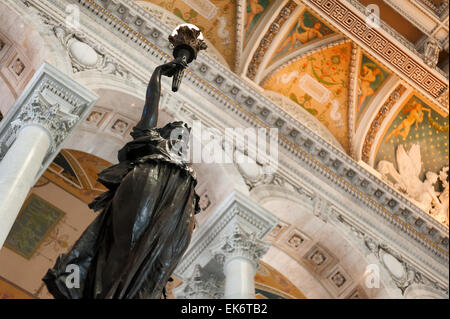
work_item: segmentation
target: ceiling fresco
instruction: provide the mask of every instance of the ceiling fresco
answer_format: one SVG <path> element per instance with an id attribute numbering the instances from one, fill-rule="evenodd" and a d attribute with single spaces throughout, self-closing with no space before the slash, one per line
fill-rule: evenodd
<path id="1" fill-rule="evenodd" d="M 198 26 L 201 30 L 205 38 L 209 40 L 222 55 L 227 62 L 229 66 L 233 65 L 236 47 L 236 0 L 147 0 L 147 2 L 151 2 L 172 13 L 184 21 Z"/>
<path id="2" fill-rule="evenodd" d="M 428 104 L 414 95 L 402 106 L 391 122 L 387 129 L 383 134 L 377 147 L 375 165 L 383 159 L 396 164 L 396 153 L 398 146 L 403 145 L 405 151 L 411 150 L 412 145 L 416 144 L 420 146 L 421 165 L 420 178 L 425 180 L 425 173 L 429 171 L 437 173 L 445 166 L 448 166 L 449 146 L 449 121 L 448 114 L 439 113 L 431 104 Z"/>
<path id="3" fill-rule="evenodd" d="M 246 0 L 245 20 L 244 27 L 244 39 L 246 43 L 255 27 L 260 19 L 264 14 L 267 10 L 271 4 L 275 2 L 275 0 Z"/>
<path id="4" fill-rule="evenodd" d="M 0 299 L 34 299 L 34 297 L 22 289 L 18 287 L 14 284 L 5 279 L 0 276 Z"/>
<path id="5" fill-rule="evenodd" d="M 305 295 L 294 285 L 284 276 L 272 267 L 260 260 L 258 270 L 255 277 L 256 299 L 306 299 Z"/>
<path id="6" fill-rule="evenodd" d="M 400 75 L 380 60 L 367 48 L 363 50 L 360 46 L 345 36 L 331 24 L 332 19 L 308 6 L 307 2 L 284 2 L 272 0 L 245 0 L 240 1 L 210 0 L 145 0 L 162 8 L 187 22 L 199 25 L 205 36 L 224 57 L 229 66 L 241 64 L 241 74 L 248 74 L 249 68 L 256 68 L 255 84 L 268 91 L 276 92 L 295 102 L 298 106 L 306 110 L 325 126 L 342 146 L 347 154 L 358 160 L 363 156 L 357 149 L 358 145 L 367 144 L 368 135 L 360 125 L 362 118 L 380 118 L 378 127 L 389 127 L 399 125 L 405 115 L 400 114 L 377 117 L 377 113 L 386 102 L 386 97 L 380 95 L 389 78 Z M 370 144 L 370 154 L 376 154 L 375 166 L 378 160 L 393 160 L 396 145 L 400 142 L 399 136 L 393 136 L 388 143 L 384 142 L 380 145 Z M 443 149 L 436 153 L 439 146 L 428 144 L 420 147 L 425 152 L 427 147 L 434 150 L 421 158 L 424 163 L 423 169 L 433 169 L 442 164 L 446 154 Z M 434 142 L 444 138 L 443 133 L 422 131 L 407 136 L 406 143 L 423 144 L 423 134 L 431 136 Z M 432 120 L 442 121 L 448 114 L 435 111 L 443 108 L 437 100 L 427 102 L 433 113 Z M 253 52 L 249 55 L 236 52 L 237 37 L 244 39 L 245 52 Z M 278 9 L 292 8 L 285 18 L 287 26 L 274 26 L 284 13 Z M 266 34 L 260 42 L 247 43 L 257 29 Z M 237 31 L 238 20 L 238 8 L 243 12 L 243 26 Z M 340 34 L 343 38 L 342 42 L 329 43 L 330 38 Z M 419 97 L 418 91 L 402 82 L 408 90 Z M 419 126 L 421 127 L 430 120 L 426 117 Z M 235 61 L 236 54 L 240 57 L 240 61 Z M 284 63 L 273 71 L 276 65 Z"/>
<path id="7" fill-rule="evenodd" d="M 111 165 L 110 163 L 101 159 L 80 151 L 63 149 L 56 157 L 47 170 L 44 172 L 43 177 L 54 183 L 60 187 L 70 192 L 85 203 L 89 203 L 97 196 L 104 192 L 107 189 L 97 181 L 97 174 Z"/>
<path id="8" fill-rule="evenodd" d="M 348 90 L 350 66 L 350 59 L 352 47 L 351 43 L 344 43 L 304 57 L 288 65 L 277 71 L 267 79 L 263 85 L 264 89 L 274 91 L 282 94 L 289 98 L 308 111 L 327 127 L 333 134 L 345 149 L 348 150 L 348 129 L 347 125 L 348 111 Z"/>
<path id="9" fill-rule="evenodd" d="M 289 31 L 284 36 L 282 40 L 277 47 L 270 63 L 271 64 L 308 43 L 320 40 L 329 35 L 336 34 L 333 30 L 314 15 L 309 10 L 304 10 Z"/>
<path id="10" fill-rule="evenodd" d="M 365 53 L 362 53 L 360 63 L 358 74 L 357 96 L 356 107 L 356 116 L 357 124 L 359 124 L 359 121 L 367 106 L 375 95 L 377 91 L 382 85 L 386 80 L 389 76 L 391 74 L 387 71 Z"/>

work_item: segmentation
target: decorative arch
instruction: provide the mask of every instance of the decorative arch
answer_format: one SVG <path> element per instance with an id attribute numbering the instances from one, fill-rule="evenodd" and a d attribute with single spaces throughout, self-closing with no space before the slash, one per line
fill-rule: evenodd
<path id="1" fill-rule="evenodd" d="M 384 265 L 377 260 L 375 256 L 371 255 L 364 243 L 356 242 L 353 234 L 335 225 L 333 221 L 325 221 L 316 213 L 318 198 L 312 199 L 301 195 L 289 186 L 272 184 L 257 186 L 251 190 L 250 195 L 253 200 L 279 218 L 280 222 L 266 238 L 272 243 L 272 247 L 263 259 L 267 263 L 285 276 L 304 293 L 307 298 L 402 298 L 401 291 L 396 287 Z M 381 269 L 381 284 L 379 289 L 368 289 L 365 284 L 368 266 L 375 264 Z"/>

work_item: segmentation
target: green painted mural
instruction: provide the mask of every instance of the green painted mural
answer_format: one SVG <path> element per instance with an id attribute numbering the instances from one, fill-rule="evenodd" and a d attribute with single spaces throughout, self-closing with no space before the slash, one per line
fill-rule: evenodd
<path id="1" fill-rule="evenodd" d="M 245 41 L 247 41 L 249 36 L 260 19 L 263 15 L 266 10 L 275 0 L 246 0 L 246 15 L 245 20 L 244 31 Z"/>
<path id="2" fill-rule="evenodd" d="M 422 161 L 422 166 L 420 178 L 423 180 L 427 171 L 438 173 L 444 166 L 448 166 L 449 146 L 449 120 L 448 116 L 443 116 L 421 100 L 414 95 L 408 101 L 394 119 L 385 133 L 377 151 L 375 164 L 382 160 L 386 160 L 396 164 L 396 150 L 399 145 L 403 145 L 405 150 L 409 150 L 413 144 L 419 144 Z"/>
<path id="3" fill-rule="evenodd" d="M 357 108 L 356 112 L 357 122 L 360 118 L 360 116 L 364 111 L 367 105 L 375 93 L 381 86 L 390 74 L 386 71 L 366 55 L 362 53 L 360 68 L 358 78 L 358 87 Z"/>
<path id="4" fill-rule="evenodd" d="M 39 247 L 42 242 L 49 233 L 65 214 L 65 213 L 52 205 L 35 194 L 31 194 L 23 206 L 21 211 L 12 228 L 5 242 L 5 247 L 11 250 L 27 259 L 30 259 Z"/>
<path id="5" fill-rule="evenodd" d="M 335 33 L 335 32 L 307 10 L 305 10 L 300 16 L 298 20 L 288 33 L 285 39 L 281 43 L 278 47 L 272 59 L 272 63 L 307 43 L 316 39 L 319 39 L 324 37 Z"/>

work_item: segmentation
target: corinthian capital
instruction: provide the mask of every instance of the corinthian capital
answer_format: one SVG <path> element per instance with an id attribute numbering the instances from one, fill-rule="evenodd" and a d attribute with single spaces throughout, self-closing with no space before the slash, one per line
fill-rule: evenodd
<path id="1" fill-rule="evenodd" d="M 68 134 L 73 126 L 79 121 L 80 117 L 79 115 L 65 112 L 59 103 L 52 103 L 45 99 L 41 92 L 37 92 L 31 101 L 23 106 L 23 107 L 15 120 L 11 122 L 11 128 L 16 132 L 21 128 L 28 125 L 37 125 L 43 127 L 49 134 L 51 138 L 51 145 L 50 152 L 54 151 L 62 142 Z"/>
<path id="2" fill-rule="evenodd" d="M 48 166 L 59 151 L 62 143 L 75 128 L 77 124 L 84 120 L 87 114 L 97 100 L 97 96 L 57 69 L 46 63 L 43 63 L 28 84 L 0 124 L 0 161 L 14 142 L 21 128 L 28 125 L 34 125 L 42 127 L 48 134 L 50 139 L 51 144 L 38 175 Z"/>
<path id="3" fill-rule="evenodd" d="M 236 223 L 233 228 L 231 235 L 223 237 L 221 244 L 214 252 L 215 257 L 217 261 L 225 263 L 230 260 L 237 257 L 245 258 L 251 261 L 257 270 L 258 262 L 270 248 L 270 244 L 263 241 L 258 238 L 255 233 L 248 233 L 242 229 L 240 225 Z"/>

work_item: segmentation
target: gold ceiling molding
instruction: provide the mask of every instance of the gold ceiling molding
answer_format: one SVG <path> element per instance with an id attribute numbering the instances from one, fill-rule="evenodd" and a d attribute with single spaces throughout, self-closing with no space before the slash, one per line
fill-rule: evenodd
<path id="1" fill-rule="evenodd" d="M 351 56 L 349 77 L 348 96 L 348 139 L 350 156 L 353 158 L 356 158 L 354 141 L 355 135 L 355 123 L 357 91 L 358 81 L 359 67 L 359 63 L 361 59 L 361 52 L 360 47 L 353 43 L 352 46 Z"/>
<path id="2" fill-rule="evenodd" d="M 285 5 L 273 22 L 260 42 L 257 49 L 254 54 L 247 70 L 247 77 L 254 81 L 258 70 L 267 50 L 270 46 L 274 38 L 278 33 L 280 29 L 287 20 L 291 14 L 297 6 L 296 2 L 292 0 Z"/>
<path id="3" fill-rule="evenodd" d="M 405 80 L 434 99 L 438 99 L 445 91 L 448 87 L 448 83 L 440 78 L 402 49 L 396 43 L 389 39 L 376 29 L 368 27 L 364 20 L 355 13 L 341 1 L 335 0 L 303 0 L 304 3 L 314 11 L 318 12 L 336 27 L 349 36 L 368 51 L 376 56 L 385 64 L 390 65 L 390 68 L 397 71 Z"/>
<path id="4" fill-rule="evenodd" d="M 370 154 L 373 144 L 374 140 L 377 135 L 380 128 L 387 115 L 391 109 L 396 103 L 406 90 L 406 89 L 403 85 L 399 85 L 391 94 L 387 100 L 380 109 L 377 114 L 375 118 L 372 122 L 363 144 L 362 153 L 362 160 L 369 164 Z"/>

